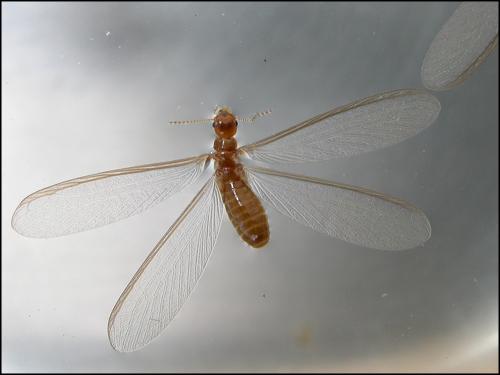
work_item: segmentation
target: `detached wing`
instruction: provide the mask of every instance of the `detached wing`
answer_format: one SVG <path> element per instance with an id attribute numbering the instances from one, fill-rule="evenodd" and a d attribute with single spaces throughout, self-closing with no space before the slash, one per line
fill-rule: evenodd
<path id="1" fill-rule="evenodd" d="M 137 350 L 146 345 L 162 331 L 176 315 L 188 297 L 201 275 L 216 243 L 223 215 L 223 204 L 214 178 L 211 178 L 154 248 L 121 295 L 110 316 L 108 326 L 108 333 L 111 344 L 117 351 L 128 352 Z"/>
<path id="2" fill-rule="evenodd" d="M 374 150 L 398 143 L 417 134 L 434 122 L 440 111 L 440 103 L 436 98 L 427 92 L 416 90 L 398 90 L 369 97 L 319 115 L 256 143 L 241 147 L 240 151 L 245 153 L 252 159 L 267 162 L 298 162 L 328 160 L 333 158 L 353 155 Z"/>
<path id="3" fill-rule="evenodd" d="M 415 247 L 425 242 L 431 236 L 431 227 L 424 213 L 406 202 L 379 193 L 356 187 L 318 179 L 279 172 L 261 168 L 246 168 L 247 178 L 254 192 L 263 200 L 275 208 L 284 215 L 315 230 L 354 244 L 370 248 L 385 250 L 402 250 Z"/>
<path id="4" fill-rule="evenodd" d="M 464 2 L 457 9 L 434 38 L 427 52 L 422 65 L 421 74 L 424 86 L 431 90 L 441 91 L 455 87 L 464 81 L 485 59 L 498 43 L 498 17 L 499 7 L 498 2 Z"/>
<path id="5" fill-rule="evenodd" d="M 12 227 L 23 236 L 44 238 L 59 236 L 87 230 L 117 221 L 139 213 L 158 203 L 196 181 L 205 169 L 208 155 L 202 155 L 198 157 L 168 162 L 145 165 L 109 171 L 74 179 L 57 184 L 38 191 L 25 198 L 18 206 L 12 217 Z"/>

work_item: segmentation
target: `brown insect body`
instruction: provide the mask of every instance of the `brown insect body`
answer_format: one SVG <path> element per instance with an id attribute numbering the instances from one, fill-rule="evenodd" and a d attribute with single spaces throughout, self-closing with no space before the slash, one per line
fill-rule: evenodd
<path id="1" fill-rule="evenodd" d="M 234 136 L 237 131 L 237 121 L 234 115 L 227 109 L 224 108 L 218 111 L 214 119 L 213 126 L 217 136 L 214 142 L 214 152 L 216 181 L 229 217 L 233 225 L 242 239 L 254 248 L 260 248 L 268 243 L 270 234 L 267 216 L 259 200 L 248 185 L 244 171 L 238 157 L 237 148 L 237 142 Z"/>

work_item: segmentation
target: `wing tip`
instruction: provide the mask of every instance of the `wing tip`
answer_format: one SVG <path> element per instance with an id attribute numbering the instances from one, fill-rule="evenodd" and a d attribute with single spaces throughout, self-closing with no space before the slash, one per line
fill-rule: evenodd
<path id="1" fill-rule="evenodd" d="M 472 2 L 463 2 L 452 14 L 434 37 L 424 57 L 421 68 L 421 76 L 422 84 L 429 90 L 439 92 L 449 90 L 464 83 L 469 77 L 479 67 L 495 48 L 498 43 L 498 16 L 496 19 L 496 33 L 491 38 L 482 51 L 472 55 L 472 61 L 466 66 L 454 74 L 454 76 L 449 76 L 442 79 L 443 75 L 439 72 L 440 65 L 435 64 L 436 59 L 441 63 L 443 59 L 439 57 L 443 49 L 443 39 L 446 47 L 451 47 L 444 36 L 448 33 L 447 29 L 450 21 L 456 20 L 457 12 L 464 12 L 464 4 Z M 496 7 L 491 13 L 497 15 L 498 13 L 498 2 L 482 2 L 482 6 L 486 5 Z M 441 81 L 437 77 L 441 76 Z M 495 24 L 493 21 L 491 25 Z M 454 54 L 448 54 L 451 56 Z"/>
<path id="2" fill-rule="evenodd" d="M 11 226 L 14 231 L 20 235 L 27 238 L 40 239 L 44 239 L 65 236 L 75 232 L 66 232 L 48 231 L 44 231 L 39 228 L 35 228 L 32 221 L 30 226 L 29 220 L 29 216 L 22 215 L 22 213 L 26 214 L 25 210 L 29 203 L 25 203 L 23 200 L 16 209 L 13 214 L 11 218 Z M 24 219 L 22 224 L 19 223 L 19 220 L 22 216 Z"/>
<path id="3" fill-rule="evenodd" d="M 428 120 L 423 124 L 426 125 L 422 128 L 425 128 L 433 124 L 438 118 L 442 108 L 441 104 L 439 100 L 436 96 L 429 92 L 425 90 L 421 89 L 410 89 L 412 90 L 407 90 L 408 96 L 413 95 L 421 97 L 423 101 L 425 101 L 431 107 L 427 109 L 430 116 Z"/>
<path id="4" fill-rule="evenodd" d="M 424 247 L 424 244 L 431 238 L 432 232 L 432 227 L 428 218 L 422 210 L 413 206 L 412 207 L 415 212 L 415 224 L 418 228 L 418 234 L 415 239 L 410 240 L 405 246 L 402 246 L 391 249 L 387 249 L 385 250 L 402 251 L 414 249 L 420 247 Z"/>
<path id="5" fill-rule="evenodd" d="M 439 116 L 442 108 L 441 105 L 441 104 L 438 98 L 430 93 L 427 92 L 426 94 L 432 102 L 432 104 L 436 107 L 432 110 L 435 112 L 433 112 L 430 120 L 429 121 L 428 126 L 429 126 L 435 122 Z"/>
<path id="6" fill-rule="evenodd" d="M 45 238 L 42 236 L 38 236 L 34 233 L 29 233 L 31 232 L 27 231 L 20 226 L 18 222 L 19 216 L 23 210 L 26 206 L 25 202 L 24 204 L 25 198 L 17 207 L 12 215 L 10 225 L 11 223 L 11 228 L 17 233 L 25 237 L 32 238 Z"/>
<path id="7" fill-rule="evenodd" d="M 19 234 L 23 235 L 19 230 L 19 229 L 16 224 L 18 214 L 22 205 L 22 203 L 20 203 L 16 208 L 13 214 L 12 215 L 10 223 L 13 230 L 17 232 Z"/>
<path id="8" fill-rule="evenodd" d="M 142 345 L 135 346 L 129 347 L 131 346 L 126 346 L 124 341 L 119 340 L 114 333 L 114 318 L 113 311 L 109 318 L 108 323 L 107 331 L 108 337 L 109 342 L 114 351 L 121 353 L 129 353 L 137 351 L 149 344 L 149 342 Z"/>
<path id="9" fill-rule="evenodd" d="M 108 338 L 110 345 L 114 351 L 122 353 L 132 352 L 135 350 L 128 350 L 122 346 L 122 344 L 118 341 L 113 333 L 113 324 L 108 321 L 108 328 L 107 332 L 108 334 Z"/>
<path id="10" fill-rule="evenodd" d="M 412 246 L 407 248 L 408 250 L 411 249 L 418 247 L 423 247 L 426 242 L 431 238 L 432 232 L 432 227 L 428 218 L 423 211 L 417 208 L 415 208 L 419 219 L 421 219 L 421 226 L 420 224 L 422 236 L 419 239 L 417 243 Z"/>

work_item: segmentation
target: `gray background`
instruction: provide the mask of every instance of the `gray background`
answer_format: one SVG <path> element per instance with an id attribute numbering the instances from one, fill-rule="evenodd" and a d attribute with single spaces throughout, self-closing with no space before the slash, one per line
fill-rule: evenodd
<path id="1" fill-rule="evenodd" d="M 360 248 L 309 230 L 269 209 L 272 242 L 259 253 L 244 245 L 226 219 L 213 255 L 197 288 L 171 325 L 147 348 L 132 354 L 116 353 L 108 343 L 106 322 L 114 303 L 147 254 L 196 192 L 193 187 L 141 215 L 88 232 L 47 240 L 26 239 L 12 230 L 9 219 L 20 200 L 33 191 L 66 179 L 120 167 L 183 158 L 209 150 L 214 139 L 211 126 L 169 127 L 168 120 L 208 117 L 216 104 L 228 104 L 240 116 L 272 107 L 273 114 L 257 123 L 239 128 L 238 141 L 242 144 L 262 138 L 326 110 L 372 94 L 393 89 L 420 87 L 420 65 L 434 36 L 456 7 L 457 3 L 184 3 L 70 4 L 2 3 L 2 371 L 232 371 L 290 371 L 416 371 L 497 370 L 498 338 L 498 48 L 464 84 L 451 91 L 437 94 L 443 108 L 437 122 L 414 138 L 394 146 L 368 154 L 326 162 L 280 167 L 285 170 L 365 187 L 408 200 L 428 214 L 434 232 L 424 247 L 396 253 Z"/>

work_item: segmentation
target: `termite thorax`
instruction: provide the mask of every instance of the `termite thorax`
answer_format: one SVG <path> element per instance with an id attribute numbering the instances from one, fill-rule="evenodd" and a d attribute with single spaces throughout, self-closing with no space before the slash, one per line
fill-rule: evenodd
<path id="1" fill-rule="evenodd" d="M 215 151 L 220 152 L 232 152 L 236 151 L 237 147 L 237 142 L 235 138 L 234 137 L 230 138 L 225 138 L 217 137 L 214 142 L 214 143 L 213 147 Z"/>

